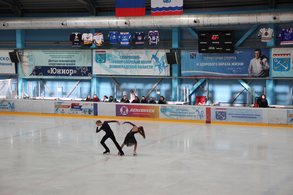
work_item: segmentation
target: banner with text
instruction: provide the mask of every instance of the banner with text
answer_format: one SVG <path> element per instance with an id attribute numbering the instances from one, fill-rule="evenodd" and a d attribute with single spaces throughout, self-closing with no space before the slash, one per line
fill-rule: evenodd
<path id="1" fill-rule="evenodd" d="M 16 74 L 15 69 L 15 63 L 12 63 L 10 60 L 9 55 L 8 53 L 13 51 L 11 50 L 0 50 L 0 74 Z"/>
<path id="2" fill-rule="evenodd" d="M 273 48 L 272 51 L 272 60 L 273 64 L 272 71 L 272 77 L 293 77 L 293 58 L 292 60 L 293 53 L 293 49 L 291 48 Z"/>
<path id="3" fill-rule="evenodd" d="M 251 109 L 249 109 L 249 113 L 247 109 L 242 109 L 222 108 L 212 108 L 211 116 L 211 120 L 214 121 L 236 122 L 247 122 L 249 121 L 251 123 L 263 123 L 263 110 Z"/>
<path id="4" fill-rule="evenodd" d="M 116 116 L 134 117 L 151 118 L 159 118 L 159 106 L 150 106 L 132 105 L 121 105 L 117 104 L 116 107 Z"/>
<path id="5" fill-rule="evenodd" d="M 167 50 L 127 50 L 93 50 L 93 74 L 95 75 L 99 74 L 116 75 L 151 75 L 166 76 L 170 76 L 170 66 L 166 62 L 165 53 L 171 51 Z"/>
<path id="6" fill-rule="evenodd" d="M 287 118 L 288 122 L 287 124 L 289 125 L 293 125 L 293 110 L 287 110 L 287 114 L 288 118 L 287 116 L 288 120 Z"/>
<path id="7" fill-rule="evenodd" d="M 0 111 L 13 112 L 15 112 L 15 101 L 11 100 L 1 100 L 0 103 Z"/>
<path id="8" fill-rule="evenodd" d="M 55 109 L 54 113 L 57 114 L 63 114 L 82 115 L 93 115 L 97 116 L 98 114 L 98 105 L 99 104 L 90 102 L 84 103 L 74 103 L 67 101 L 68 102 L 64 101 L 65 102 L 55 102 Z"/>
<path id="9" fill-rule="evenodd" d="M 205 120 L 205 107 L 199 107 L 181 106 L 161 106 L 160 109 L 160 118 L 167 119 L 173 119 L 190 120 Z"/>
<path id="10" fill-rule="evenodd" d="M 269 49 L 257 49 L 259 50 L 251 49 L 238 49 L 232 54 L 212 54 L 200 53 L 196 50 L 187 50 L 181 51 L 181 75 L 185 77 L 189 76 L 206 77 L 265 77 L 269 76 L 269 71 L 270 67 L 269 62 Z"/>
<path id="11" fill-rule="evenodd" d="M 92 66 L 91 68 L 92 61 L 91 54 L 91 50 L 26 50 L 20 55 L 21 61 L 19 74 L 20 78 L 52 78 L 75 79 L 91 79 Z"/>

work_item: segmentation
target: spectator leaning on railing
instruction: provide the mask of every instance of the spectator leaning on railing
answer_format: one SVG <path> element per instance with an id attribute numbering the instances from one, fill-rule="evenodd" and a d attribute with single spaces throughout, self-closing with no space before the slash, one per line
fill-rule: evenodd
<path id="1" fill-rule="evenodd" d="M 142 96 L 141 104 L 142 103 L 148 103 L 148 100 L 144 97 L 146 96 Z"/>
<path id="2" fill-rule="evenodd" d="M 149 103 L 154 104 L 156 104 L 156 100 L 155 102 L 154 100 L 151 96 L 150 99 Z"/>

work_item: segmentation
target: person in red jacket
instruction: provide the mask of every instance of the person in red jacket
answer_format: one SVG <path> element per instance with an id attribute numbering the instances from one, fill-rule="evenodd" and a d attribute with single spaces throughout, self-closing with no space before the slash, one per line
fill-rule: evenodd
<path id="1" fill-rule="evenodd" d="M 93 98 L 92 101 L 97 102 L 101 100 L 98 98 L 96 94 L 95 93 Z"/>

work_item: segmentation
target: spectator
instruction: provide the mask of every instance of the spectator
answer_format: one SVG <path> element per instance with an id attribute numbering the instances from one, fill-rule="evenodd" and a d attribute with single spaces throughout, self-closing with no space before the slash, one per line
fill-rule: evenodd
<path id="1" fill-rule="evenodd" d="M 97 102 L 101 100 L 98 98 L 96 94 L 95 93 L 93 98 L 92 101 Z"/>
<path id="2" fill-rule="evenodd" d="M 130 90 L 130 102 L 132 102 L 135 98 L 137 95 L 133 90 Z"/>
<path id="3" fill-rule="evenodd" d="M 156 104 L 156 100 L 155 102 L 151 96 L 150 99 L 149 103 L 154 104 Z"/>
<path id="4" fill-rule="evenodd" d="M 141 104 L 142 103 L 148 103 L 148 100 L 144 97 L 146 96 L 142 96 Z"/>
<path id="5" fill-rule="evenodd" d="M 130 103 L 140 103 L 140 101 L 138 97 L 139 96 L 135 96 L 135 99 Z"/>
<path id="6" fill-rule="evenodd" d="M 259 96 L 258 100 L 257 98 L 257 102 L 259 105 L 259 107 L 269 107 L 268 104 L 266 97 L 263 93 L 260 98 Z"/>
<path id="7" fill-rule="evenodd" d="M 89 94 L 86 99 L 86 101 L 92 101 L 91 96 Z"/>
<path id="8" fill-rule="evenodd" d="M 116 99 L 114 98 L 112 97 L 114 96 L 110 96 L 109 101 L 110 102 L 116 102 Z"/>
<path id="9" fill-rule="evenodd" d="M 119 101 L 123 103 L 126 102 L 127 98 L 127 96 L 125 94 L 122 99 Z"/>
<path id="10" fill-rule="evenodd" d="M 164 97 L 162 96 L 160 96 L 160 101 L 159 99 L 158 104 L 166 104 L 166 101 Z"/>
<path id="11" fill-rule="evenodd" d="M 107 96 L 105 94 L 103 101 L 104 102 L 108 102 L 109 100 Z"/>

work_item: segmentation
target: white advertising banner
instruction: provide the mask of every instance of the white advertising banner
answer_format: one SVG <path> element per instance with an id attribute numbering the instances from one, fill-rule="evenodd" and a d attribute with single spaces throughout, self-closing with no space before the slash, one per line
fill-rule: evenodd
<path id="1" fill-rule="evenodd" d="M 12 63 L 10 60 L 9 55 L 8 53 L 13 51 L 11 50 L 0 50 L 0 74 L 16 74 L 15 69 L 15 63 Z"/>
<path id="2" fill-rule="evenodd" d="M 122 50 L 93 50 L 93 74 L 96 75 L 104 74 L 111 75 L 151 75 L 166 76 L 170 76 L 170 65 L 166 64 L 166 60 L 165 53 L 171 51 L 167 50 L 161 50 L 156 49 L 148 50 L 128 50 L 124 49 Z"/>
<path id="3" fill-rule="evenodd" d="M 273 48 L 272 51 L 272 59 L 273 63 L 272 72 L 272 77 L 293 77 L 293 66 L 292 68 L 293 60 L 292 58 L 293 54 L 293 49 L 291 48 Z"/>

